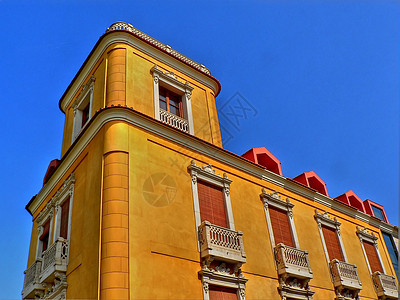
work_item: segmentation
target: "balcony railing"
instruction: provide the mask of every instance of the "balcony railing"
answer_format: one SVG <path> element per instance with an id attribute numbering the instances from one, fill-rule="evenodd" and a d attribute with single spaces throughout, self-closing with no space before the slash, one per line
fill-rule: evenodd
<path id="1" fill-rule="evenodd" d="M 356 265 L 351 264 L 334 259 L 330 263 L 334 284 L 334 286 L 342 290 L 345 289 L 354 290 L 358 291 L 362 289 L 362 285 L 359 278 Z"/>
<path id="2" fill-rule="evenodd" d="M 309 279 L 313 278 L 313 276 L 308 257 L 308 252 L 304 250 L 297 249 L 280 243 L 275 248 L 275 255 L 277 262 L 278 275 L 282 275 L 285 274 L 291 277 L 294 277 L 302 279 Z"/>
<path id="3" fill-rule="evenodd" d="M 49 282 L 53 281 L 54 277 L 54 272 L 66 272 L 68 263 L 69 245 L 69 241 L 61 237 L 59 237 L 56 242 L 51 245 L 47 250 L 43 252 L 42 259 L 43 259 L 42 264 L 42 270 L 40 276 L 41 282 Z"/>
<path id="4" fill-rule="evenodd" d="M 379 298 L 383 298 L 398 299 L 398 293 L 399 293 L 395 277 L 389 275 L 383 274 L 378 271 L 374 272 L 372 276 L 373 281 L 377 294 Z"/>
<path id="5" fill-rule="evenodd" d="M 38 258 L 24 273 L 25 274 L 23 290 L 22 293 L 23 299 L 30 298 L 34 298 L 35 294 L 35 292 L 44 290 L 43 286 L 41 285 L 39 277 L 40 275 L 42 263 L 42 259 Z"/>
<path id="6" fill-rule="evenodd" d="M 187 120 L 177 116 L 171 113 L 160 108 L 160 121 L 185 132 L 189 132 L 189 125 Z"/>
<path id="7" fill-rule="evenodd" d="M 241 231 L 237 231 L 211 224 L 210 222 L 204 221 L 199 227 L 199 233 L 201 257 L 206 258 L 212 257 L 218 260 L 234 263 L 246 263 L 246 255 L 244 249 L 242 236 L 244 235 Z"/>

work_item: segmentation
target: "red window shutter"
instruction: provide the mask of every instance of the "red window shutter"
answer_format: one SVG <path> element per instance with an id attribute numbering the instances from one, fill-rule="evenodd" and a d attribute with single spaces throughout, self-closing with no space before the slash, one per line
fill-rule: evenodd
<path id="1" fill-rule="evenodd" d="M 225 205 L 225 201 L 223 193 L 222 188 L 214 186 L 206 182 L 198 181 L 198 194 L 200 207 L 201 221 L 206 220 L 213 224 L 224 227 L 227 227 L 227 223 Z"/>
<path id="2" fill-rule="evenodd" d="M 235 289 L 222 287 L 209 285 L 209 299 L 212 300 L 237 300 L 237 290 Z"/>
<path id="3" fill-rule="evenodd" d="M 322 231 L 324 236 L 325 242 L 329 257 L 330 260 L 337 259 L 340 261 L 344 261 L 338 237 L 335 229 L 324 226 L 322 226 Z"/>
<path id="4" fill-rule="evenodd" d="M 373 273 L 376 271 L 383 273 L 382 267 L 378 256 L 376 250 L 375 246 L 371 243 L 364 241 L 363 242 L 364 248 L 366 253 L 371 270 L 372 274 Z"/>
<path id="5" fill-rule="evenodd" d="M 269 214 L 275 241 L 275 245 L 282 243 L 288 246 L 294 247 L 293 241 L 287 212 L 276 208 L 272 206 L 268 206 Z"/>
<path id="6" fill-rule="evenodd" d="M 60 237 L 67 239 L 68 235 L 68 230 L 69 212 L 69 205 L 70 203 L 69 198 L 63 202 L 61 206 L 61 216 L 60 233 Z"/>

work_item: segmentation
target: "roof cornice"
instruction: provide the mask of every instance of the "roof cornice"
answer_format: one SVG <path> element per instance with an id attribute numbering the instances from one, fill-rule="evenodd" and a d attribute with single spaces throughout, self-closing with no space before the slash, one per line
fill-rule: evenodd
<path id="1" fill-rule="evenodd" d="M 116 43 L 125 43 L 168 65 L 173 68 L 212 89 L 216 97 L 219 93 L 221 89 L 221 85 L 219 81 L 211 75 L 209 70 L 205 66 L 190 59 L 172 48 L 168 45 L 162 43 L 135 28 L 130 24 L 122 22 L 117 22 L 110 26 L 106 31 L 99 39 L 78 71 L 59 101 L 59 107 L 61 111 L 65 113 L 65 110 L 96 64 L 109 46 Z"/>

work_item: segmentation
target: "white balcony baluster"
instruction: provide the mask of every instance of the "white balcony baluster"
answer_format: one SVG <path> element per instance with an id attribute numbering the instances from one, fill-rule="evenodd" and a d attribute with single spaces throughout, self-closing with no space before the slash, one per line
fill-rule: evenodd
<path id="1" fill-rule="evenodd" d="M 307 278 L 309 279 L 313 278 L 312 271 L 309 263 L 308 256 L 308 252 L 304 250 L 297 249 L 280 243 L 275 248 L 275 254 L 277 262 L 278 272 L 279 275 L 286 274 L 289 276 L 303 279 Z"/>
<path id="2" fill-rule="evenodd" d="M 373 281 L 378 297 L 381 298 L 398 299 L 398 293 L 399 293 L 395 277 L 381 273 L 377 271 L 372 274 L 372 277 Z"/>
<path id="3" fill-rule="evenodd" d="M 189 125 L 187 120 L 179 117 L 171 113 L 160 108 L 160 121 L 185 132 L 189 132 Z"/>
<path id="4" fill-rule="evenodd" d="M 363 288 L 357 272 L 357 265 L 351 264 L 334 259 L 330 263 L 331 270 L 333 278 L 334 285 L 340 292 L 346 290 L 352 290 L 353 296 L 357 296 L 359 291 Z"/>
<path id="5" fill-rule="evenodd" d="M 226 228 L 211 224 L 210 222 L 204 221 L 199 227 L 199 236 L 201 248 L 201 257 L 204 258 L 210 257 L 214 257 L 219 260 L 228 262 L 237 263 L 242 263 L 246 262 L 246 255 L 244 251 L 242 235 L 244 234 L 240 231 L 236 231 Z"/>

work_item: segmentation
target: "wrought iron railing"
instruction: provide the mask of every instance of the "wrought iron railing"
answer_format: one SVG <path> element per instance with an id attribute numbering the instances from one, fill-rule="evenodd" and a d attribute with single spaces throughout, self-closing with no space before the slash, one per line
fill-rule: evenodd
<path id="1" fill-rule="evenodd" d="M 210 71 L 203 65 L 198 63 L 183 55 L 169 46 L 164 44 L 148 35 L 137 29 L 132 25 L 128 23 L 122 22 L 116 22 L 109 27 L 106 32 L 117 30 L 122 30 L 131 32 L 151 44 L 159 48 L 190 65 L 191 66 L 207 74 L 210 74 Z"/>
<path id="2" fill-rule="evenodd" d="M 162 122 L 167 124 L 173 127 L 181 130 L 187 132 L 189 132 L 189 125 L 187 120 L 177 116 L 171 113 L 160 108 L 160 119 Z"/>
<path id="3" fill-rule="evenodd" d="M 242 262 L 242 263 L 246 261 L 246 255 L 244 249 L 242 236 L 244 234 L 240 231 L 236 231 L 226 228 L 212 224 L 208 221 L 204 221 L 199 227 L 199 233 L 200 245 L 202 257 L 207 256 L 214 256 L 219 258 L 219 259 L 236 262 Z"/>

